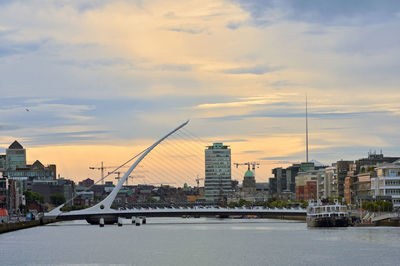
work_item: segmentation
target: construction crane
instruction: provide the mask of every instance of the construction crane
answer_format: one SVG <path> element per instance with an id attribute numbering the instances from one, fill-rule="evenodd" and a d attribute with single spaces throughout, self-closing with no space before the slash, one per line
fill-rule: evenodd
<path id="1" fill-rule="evenodd" d="M 260 163 L 258 162 L 247 162 L 245 163 L 233 163 L 234 167 L 235 165 L 236 167 L 237 168 L 242 165 L 246 165 L 248 166 L 248 170 L 250 170 L 250 166 L 252 166 L 252 170 L 255 176 L 255 171 L 256 167 L 259 168 Z"/>
<path id="2" fill-rule="evenodd" d="M 136 172 L 140 174 L 136 174 L 128 176 L 127 180 L 126 181 L 126 186 L 128 186 L 128 182 L 129 178 L 133 180 L 134 179 L 141 178 L 145 178 L 145 175 L 142 174 L 144 174 L 148 172 L 148 170 L 140 170 Z M 140 166 L 138 167 L 142 167 L 144 166 Z M 141 173 L 142 175 L 140 175 Z"/>
<path id="3" fill-rule="evenodd" d="M 134 176 L 131 175 L 129 176 L 128 177 L 126 181 L 126 186 L 128 186 L 128 180 L 130 177 L 133 181 L 133 179 L 141 178 L 145 178 L 145 176 L 143 175 L 132 175 Z"/>
<path id="4" fill-rule="evenodd" d="M 101 166 L 99 167 L 89 167 L 90 170 L 101 170 L 101 184 L 104 184 L 104 170 L 107 169 L 112 168 L 116 168 L 129 167 L 127 166 L 105 166 L 104 167 L 103 162 L 101 162 Z"/>
<path id="5" fill-rule="evenodd" d="M 129 185 L 129 181 L 128 183 L 129 178 L 132 179 L 141 178 L 145 178 L 145 176 L 141 175 L 132 175 L 128 176 L 128 177 L 125 182 L 125 185 L 127 186 Z M 115 179 L 119 181 L 121 177 L 121 172 L 119 171 L 115 171 L 117 172 L 108 172 L 108 174 L 113 174 L 113 173 L 117 175 L 115 178 Z"/>
<path id="6" fill-rule="evenodd" d="M 198 174 L 197 177 L 195 180 L 197 184 L 198 189 L 199 187 L 199 181 L 204 180 L 204 178 L 199 178 Z"/>
<path id="7" fill-rule="evenodd" d="M 121 172 L 120 171 L 117 171 L 113 172 L 108 172 L 108 175 L 113 174 L 113 173 L 117 175 L 115 178 L 115 179 L 119 181 L 120 179 Z"/>

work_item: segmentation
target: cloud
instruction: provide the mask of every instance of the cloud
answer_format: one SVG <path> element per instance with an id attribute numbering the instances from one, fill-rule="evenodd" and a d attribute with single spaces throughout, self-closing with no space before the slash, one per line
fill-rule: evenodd
<path id="1" fill-rule="evenodd" d="M 80 143 L 84 143 L 97 142 L 100 140 L 105 138 L 110 131 L 106 130 L 84 130 L 80 131 L 75 131 L 55 132 L 40 134 L 36 134 L 31 137 L 25 142 L 31 146 L 52 145 L 73 143 L 75 144 Z"/>
<path id="2" fill-rule="evenodd" d="M 279 80 L 275 81 L 269 84 L 272 86 L 275 87 L 281 87 L 294 86 L 298 85 L 297 86 L 301 85 L 288 80 Z"/>
<path id="3" fill-rule="evenodd" d="M 83 58 L 79 59 L 62 59 L 58 61 L 59 64 L 64 65 L 80 67 L 80 68 L 93 69 L 103 67 L 123 67 L 127 69 L 131 69 L 134 68 L 135 64 L 131 61 L 123 58 L 106 58 L 86 59 Z"/>
<path id="4" fill-rule="evenodd" d="M 5 5 L 15 2 L 14 0 L 0 0 L 0 5 Z"/>
<path id="5" fill-rule="evenodd" d="M 42 101 L 38 98 L 29 99 L 23 98 L 9 98 L 0 100 L 1 106 L 0 112 L 1 116 L 0 123 L 7 125 L 3 130 L 7 130 L 11 134 L 22 137 L 27 136 L 31 137 L 43 135 L 43 132 L 50 133 L 54 133 L 54 129 L 62 125 L 82 125 L 89 128 L 92 117 L 89 113 L 95 110 L 94 106 L 78 104 L 56 103 L 60 100 L 52 100 L 45 97 Z"/>
<path id="6" fill-rule="evenodd" d="M 245 154 L 251 154 L 262 153 L 265 151 L 259 150 L 249 150 L 241 152 Z"/>
<path id="7" fill-rule="evenodd" d="M 302 21 L 303 22 L 330 25 L 337 25 L 372 24 L 395 19 L 400 11 L 400 3 L 395 0 L 380 1 L 378 0 L 352 1 L 342 0 L 330 1 L 308 0 L 301 1 L 293 0 L 269 0 L 265 1 L 253 0 L 234 0 L 233 2 L 238 3 L 242 8 L 250 13 L 253 19 L 253 23 L 258 26 L 264 26 L 284 20 Z"/>
<path id="8" fill-rule="evenodd" d="M 227 69 L 226 69 L 221 72 L 228 74 L 247 74 L 262 75 L 266 73 L 273 72 L 282 69 L 282 67 L 273 67 L 265 65 L 254 65 L 256 66 L 242 67 Z"/>
<path id="9" fill-rule="evenodd" d="M 31 98 L 23 100 L 24 103 L 31 104 L 36 104 L 48 102 L 53 102 L 58 100 L 58 98 Z"/>
<path id="10" fill-rule="evenodd" d="M 218 103 L 200 104 L 194 107 L 196 109 L 203 109 L 222 108 L 241 107 L 243 107 L 251 105 L 263 105 L 267 103 L 267 100 L 263 99 L 259 99 L 261 100 L 240 101 Z"/>
<path id="11" fill-rule="evenodd" d="M 310 142 L 314 145 L 312 150 L 323 149 L 323 153 L 316 154 L 317 160 L 328 161 L 357 156 L 350 148 L 364 145 L 384 146 L 394 154 L 399 151 L 400 96 L 398 88 L 400 55 L 398 30 L 400 26 L 398 3 L 393 1 L 300 1 L 290 0 L 226 1 L 212 0 L 179 2 L 171 0 L 139 1 L 104 1 L 86 0 L 74 2 L 73 1 L 2 1 L 0 11 L 0 77 L 0 123 L 2 132 L 11 140 L 24 138 L 31 146 L 40 145 L 49 149 L 64 142 L 77 143 L 75 153 L 83 143 L 109 144 L 114 149 L 116 144 L 126 145 L 130 141 L 147 144 L 190 116 L 189 128 L 209 144 L 214 140 L 222 140 L 230 145 L 238 161 L 246 161 L 253 157 L 267 157 L 260 152 L 275 158 L 295 155 L 304 148 L 304 94 L 310 95 Z M 264 160 L 267 166 L 292 159 Z M 99 153 L 90 160 L 102 161 L 104 154 Z M 349 148 L 335 151 L 336 146 Z M 87 172 L 76 172 L 83 178 Z"/>
<path id="12" fill-rule="evenodd" d="M 205 32 L 205 29 L 199 28 L 191 28 L 175 27 L 170 27 L 172 28 L 167 28 L 168 31 L 179 32 L 191 34 L 200 34 Z"/>
<path id="13" fill-rule="evenodd" d="M 240 115 L 220 116 L 210 117 L 204 118 L 212 120 L 214 119 L 219 120 L 241 120 L 249 118 L 262 118 L 260 117 L 269 118 L 305 118 L 305 114 L 303 110 L 299 111 L 283 110 L 269 110 L 265 112 L 260 112 L 258 111 L 249 113 L 249 114 Z M 391 113 L 384 111 L 372 111 L 370 112 L 316 112 L 308 114 L 309 118 L 322 119 L 353 119 L 357 117 L 376 115 L 387 115 Z"/>
<path id="14" fill-rule="evenodd" d="M 249 140 L 245 139 L 223 139 L 221 140 L 220 141 L 220 142 L 227 143 L 233 143 L 242 142 L 246 142 Z"/>
<path id="15" fill-rule="evenodd" d="M 298 159 L 298 157 L 296 156 L 273 156 L 271 157 L 262 157 L 258 159 L 261 160 L 270 160 L 274 161 L 281 160 L 287 160 Z"/>
<path id="16" fill-rule="evenodd" d="M 98 9 L 105 6 L 109 2 L 106 0 L 83 0 L 85 1 L 80 1 L 72 3 L 67 3 L 70 5 L 72 4 L 74 8 L 80 12 L 87 12 L 93 10 Z M 135 5 L 136 3 L 138 7 L 142 6 L 140 4 L 140 1 L 134 1 Z"/>
<path id="17" fill-rule="evenodd" d="M 154 68 L 159 69 L 163 71 L 184 71 L 182 72 L 191 71 L 193 69 L 191 65 L 187 64 L 165 64 L 161 65 L 154 66 L 156 67 Z"/>
<path id="18" fill-rule="evenodd" d="M 31 42 L 23 41 L 22 42 L 12 41 L 1 37 L 1 34 L 0 36 L 0 57 L 5 57 L 15 55 L 28 53 L 37 51 L 48 42 L 46 41 L 48 40 L 30 41 Z"/>
<path id="19" fill-rule="evenodd" d="M 0 131 L 10 131 L 14 130 L 19 129 L 22 127 L 18 125 L 7 125 L 3 124 L 1 125 L 0 126 Z"/>
<path id="20" fill-rule="evenodd" d="M 240 21 L 231 21 L 225 26 L 228 28 L 232 30 L 236 30 L 237 29 L 244 25 L 244 22 Z"/>
<path id="21" fill-rule="evenodd" d="M 293 161 L 283 160 L 280 160 L 272 162 L 276 165 L 280 165 L 282 168 L 282 165 L 288 165 L 297 164 L 301 162 L 299 161 Z"/>

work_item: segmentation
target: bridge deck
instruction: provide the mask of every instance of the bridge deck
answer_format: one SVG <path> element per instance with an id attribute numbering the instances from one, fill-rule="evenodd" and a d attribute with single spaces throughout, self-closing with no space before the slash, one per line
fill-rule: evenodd
<path id="1" fill-rule="evenodd" d="M 57 216 L 57 220 L 71 220 L 84 219 L 92 217 L 112 216 L 115 217 L 130 218 L 133 216 L 158 217 L 172 217 L 191 216 L 210 217 L 214 217 L 218 215 L 222 216 L 239 215 L 247 215 L 270 216 L 306 216 L 306 210 L 302 209 L 255 209 L 242 209 L 212 208 L 184 209 L 186 208 L 178 209 L 174 209 L 164 208 L 166 209 L 157 208 L 155 209 L 140 209 L 118 210 L 104 210 L 103 212 L 79 211 L 74 211 L 63 213 Z"/>

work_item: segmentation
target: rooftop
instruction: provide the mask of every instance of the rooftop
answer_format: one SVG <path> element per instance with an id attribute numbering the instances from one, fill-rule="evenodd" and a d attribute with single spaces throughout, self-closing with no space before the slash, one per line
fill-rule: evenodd
<path id="1" fill-rule="evenodd" d="M 9 147 L 8 149 L 23 149 L 23 147 L 16 139 Z"/>
<path id="2" fill-rule="evenodd" d="M 254 173 L 250 170 L 247 170 L 245 173 L 244 177 L 254 177 Z"/>
<path id="3" fill-rule="evenodd" d="M 228 149 L 229 145 L 223 145 L 223 143 L 219 143 L 219 142 L 217 143 L 213 143 L 213 145 L 211 146 L 207 146 L 208 149 Z"/>

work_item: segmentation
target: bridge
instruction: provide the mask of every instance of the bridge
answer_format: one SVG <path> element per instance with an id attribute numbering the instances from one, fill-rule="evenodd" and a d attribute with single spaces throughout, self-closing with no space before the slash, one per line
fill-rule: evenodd
<path id="1" fill-rule="evenodd" d="M 92 224 L 111 224 L 119 222 L 119 218 L 123 218 L 150 217 L 180 217 L 185 216 L 202 217 L 213 217 L 217 216 L 224 217 L 240 215 L 274 216 L 277 217 L 301 217 L 306 215 L 305 209 L 281 209 L 251 208 L 229 208 L 207 207 L 203 208 L 199 207 L 189 208 L 150 208 L 146 209 L 140 208 L 124 210 L 117 210 L 110 208 L 118 193 L 127 179 L 133 171 L 146 156 L 158 145 L 172 135 L 187 125 L 190 121 L 186 121 L 147 148 L 137 155 L 138 159 L 133 163 L 108 196 L 100 202 L 93 206 L 86 209 L 66 212 L 60 210 L 65 204 L 61 205 L 49 212 L 44 214 L 44 219 L 59 220 L 79 220 L 84 219 Z"/>
<path id="2" fill-rule="evenodd" d="M 393 212 L 391 213 L 383 213 L 379 215 L 371 215 L 371 222 L 377 222 L 385 220 L 391 220 L 389 219 L 399 220 L 400 218 L 400 214 L 397 212 Z"/>
<path id="3" fill-rule="evenodd" d="M 76 211 L 64 212 L 55 217 L 56 220 L 80 220 L 84 219 L 92 224 L 99 224 L 101 218 L 103 218 L 105 224 L 110 224 L 117 223 L 119 218 L 123 218 L 134 219 L 138 217 L 222 217 L 255 215 L 264 217 L 287 218 L 296 218 L 298 219 L 306 216 L 306 210 L 302 209 L 272 209 L 259 207 L 249 208 L 230 208 L 210 207 L 206 208 L 198 207 L 192 208 L 144 208 L 124 210 L 104 210 L 100 212 L 94 211 Z"/>

